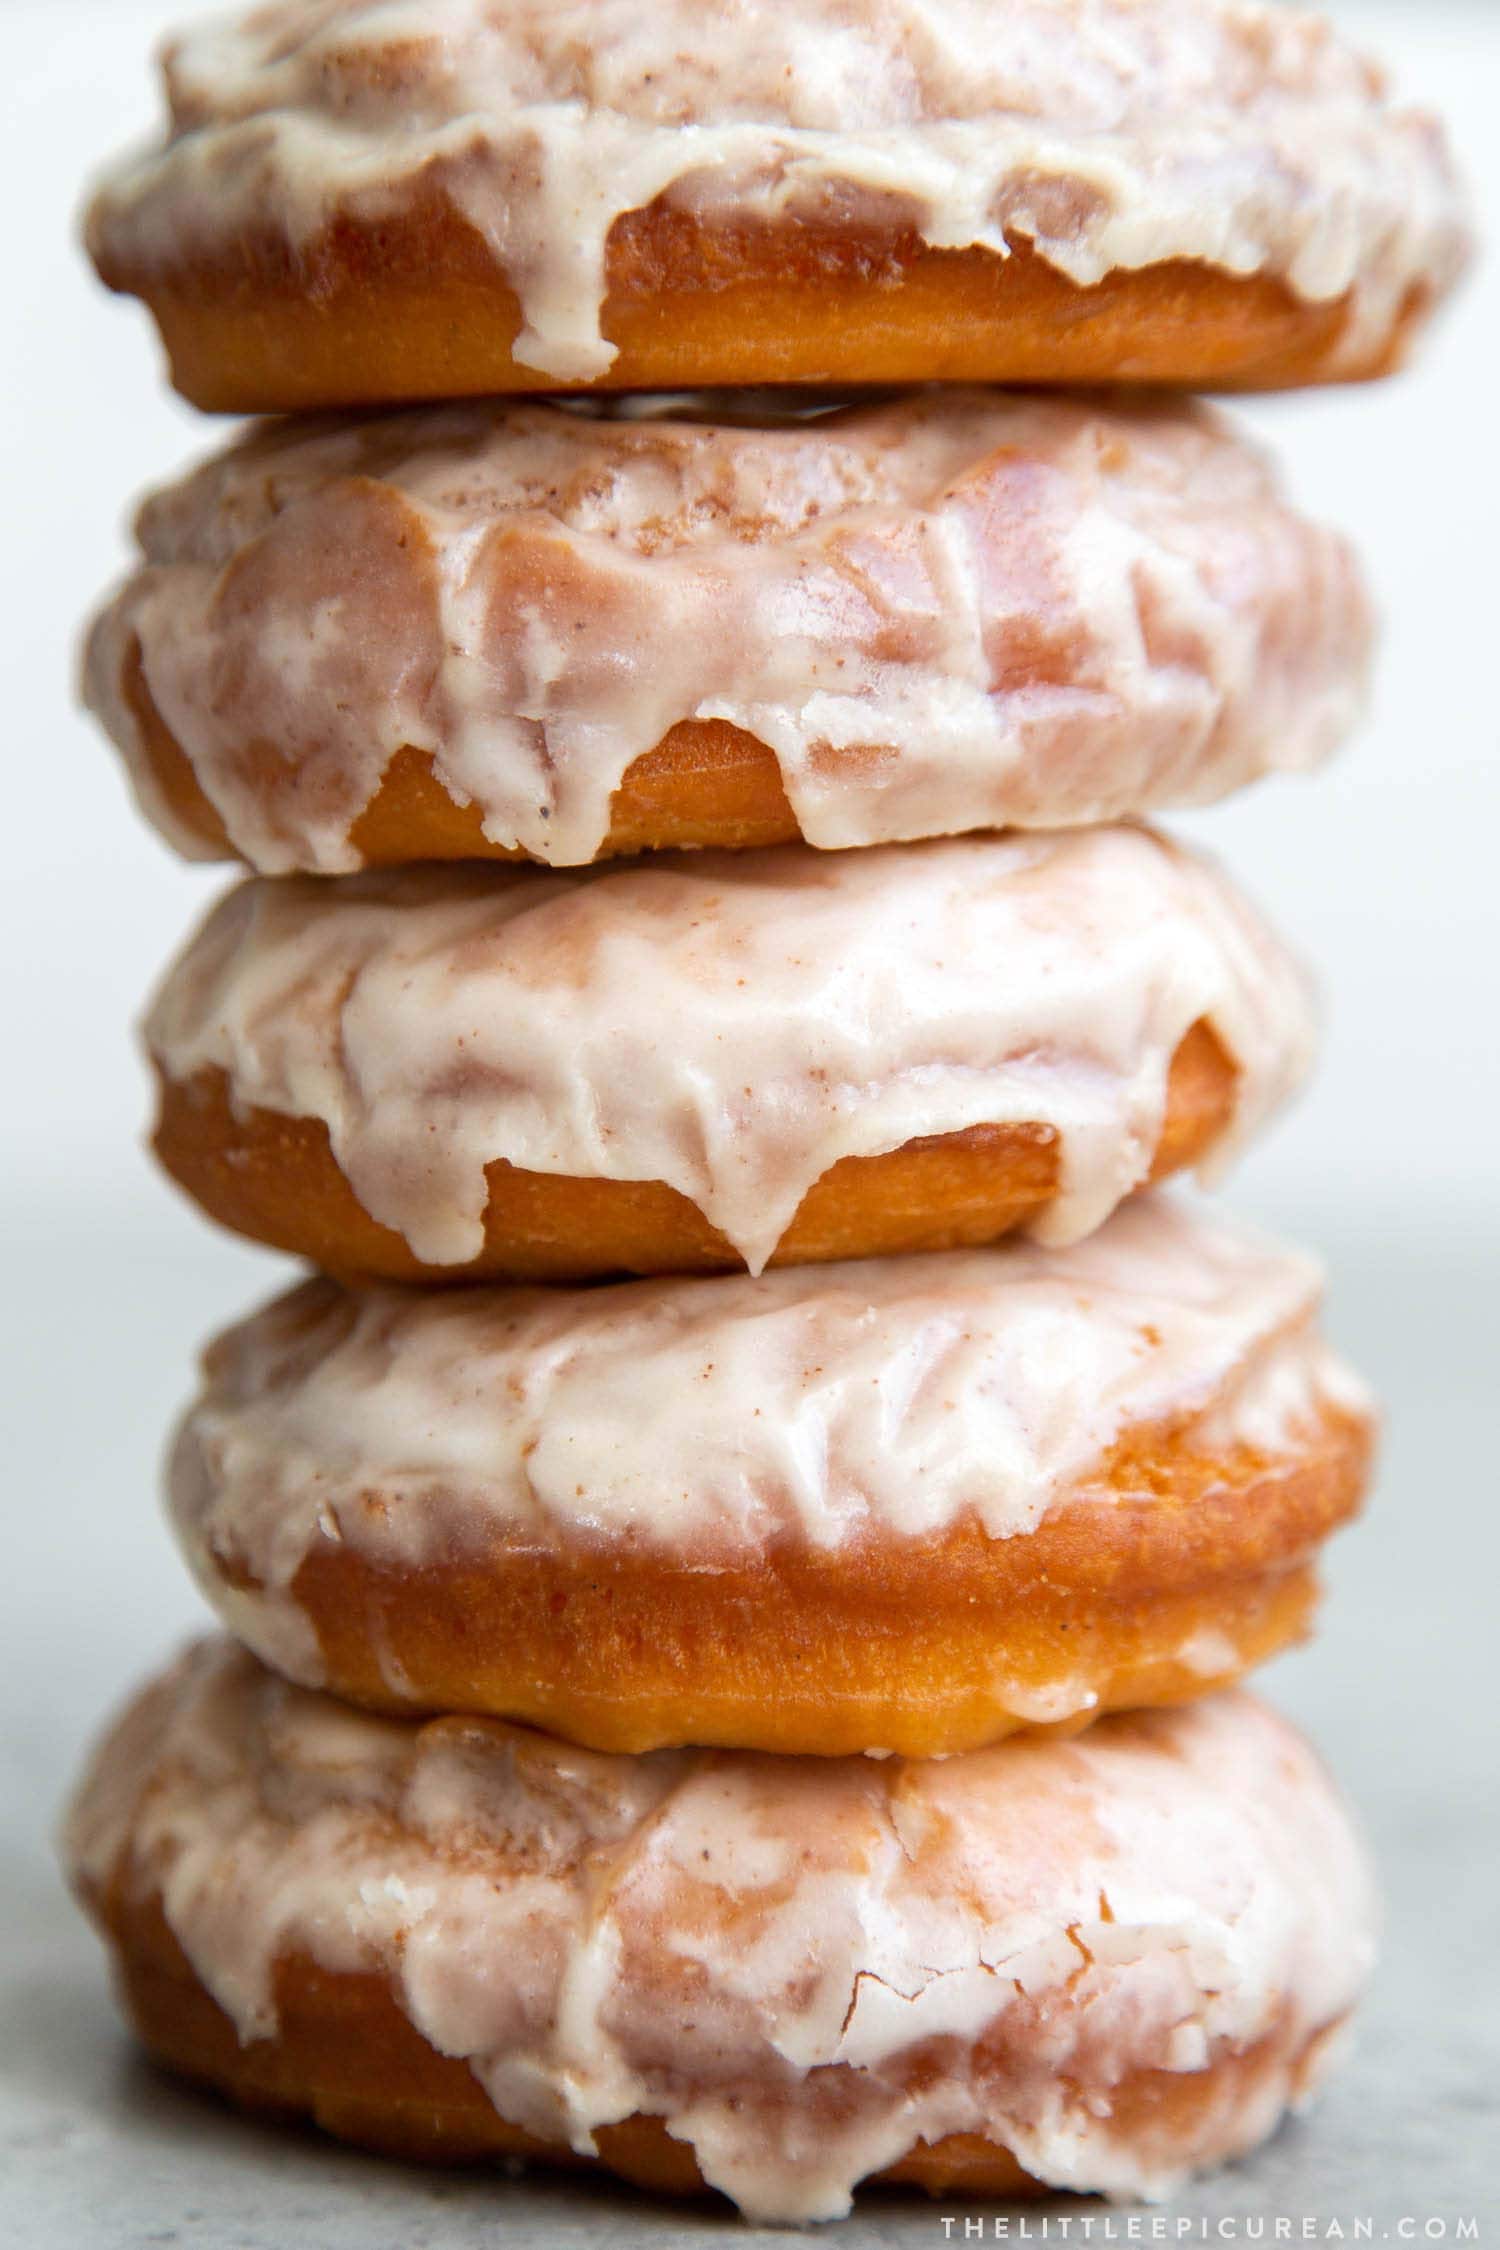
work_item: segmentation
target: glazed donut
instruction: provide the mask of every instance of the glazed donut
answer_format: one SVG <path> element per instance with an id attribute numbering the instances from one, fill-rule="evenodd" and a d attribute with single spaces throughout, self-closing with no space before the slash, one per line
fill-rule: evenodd
<path id="1" fill-rule="evenodd" d="M 339 879 L 251 879 L 222 901 L 165 979 L 146 1028 L 162 1091 L 155 1147 L 167 1171 L 221 1223 L 345 1276 L 554 1279 L 802 1262 L 979 1243 L 1023 1223 L 1054 1243 L 1081 1238 L 1149 1176 L 1233 1151 L 1304 1074 L 1312 1038 L 1302 974 L 1212 866 L 1144 830 L 1126 827 L 902 845 L 825 856 L 802 848 L 660 857 L 567 873 L 526 867 L 406 868 Z"/>
<path id="2" fill-rule="evenodd" d="M 381 1721 L 282 1683 L 228 1642 L 207 1642 L 140 1698 L 98 1752 L 71 1815 L 65 1847 L 77 1888 L 115 1954 L 128 2013 L 158 2058 L 252 2107 L 312 2116 L 334 2134 L 407 2157 L 595 2161 L 661 2189 L 712 2184 L 764 2221 L 833 2218 L 871 2174 L 997 2193 L 1030 2181 L 1073 2190 L 1153 2194 L 1260 2141 L 1313 2083 L 1368 1974 L 1375 1914 L 1369 1878 L 1345 1811 L 1313 1755 L 1282 1720 L 1235 1692 L 1172 1711 L 1113 1718 L 1072 1742 L 1014 1742 L 949 1761 L 810 1761 L 711 1751 L 618 1759 L 568 1748 L 493 1720 Z"/>
<path id="3" fill-rule="evenodd" d="M 968 0 L 806 0 L 796 9 L 720 0 L 709 37 L 695 0 L 448 0 L 420 15 L 365 0 L 282 0 L 181 35 L 166 49 L 166 138 L 109 177 L 91 210 L 88 243 L 104 281 L 145 299 L 161 328 L 177 387 L 198 406 L 239 412 L 558 388 L 969 381 L 1269 386 L 1382 373 L 1460 272 L 1468 250 L 1461 200 L 1437 126 L 1391 104 L 1379 74 L 1313 15 L 1243 0 Z"/>
<path id="4" fill-rule="evenodd" d="M 609 1752 L 703 1743 L 791 1753 L 950 1755 L 1024 1727 L 1074 1729 L 1103 1711 L 1181 1700 L 1238 1675 L 1298 1635 L 1314 1602 L 1316 1550 L 1361 1497 L 1373 1423 L 1366 1394 L 1317 1337 L 1318 1270 L 1310 1261 L 1153 1196 L 1064 1253 L 1024 1244 L 918 1258 L 584 1290 L 348 1291 L 321 1277 L 285 1295 L 210 1346 L 203 1389 L 178 1433 L 167 1481 L 174 1526 L 201 1586 L 236 1636 L 288 1678 L 379 1709 L 494 1713 Z"/>
<path id="5" fill-rule="evenodd" d="M 1271 769 L 1307 769 L 1335 747 L 1358 714 L 1373 635 L 1359 574 L 1347 545 L 1289 511 L 1262 456 L 1204 410 L 933 392 L 828 413 L 760 401 L 634 404 L 613 414 L 516 402 L 258 429 L 141 512 L 143 562 L 93 628 L 86 695 L 125 757 L 147 816 L 190 856 L 242 856 L 262 872 L 348 872 L 371 863 L 520 855 L 565 866 L 647 847 L 809 842 L 841 848 L 990 827 L 1063 827 L 1213 799 Z"/>

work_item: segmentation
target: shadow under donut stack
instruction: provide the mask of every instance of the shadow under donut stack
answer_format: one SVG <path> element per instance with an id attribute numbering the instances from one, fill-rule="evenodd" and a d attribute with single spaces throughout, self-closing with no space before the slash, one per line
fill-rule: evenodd
<path id="1" fill-rule="evenodd" d="M 1304 975 L 1222 871 L 1146 823 L 1333 751 L 1359 713 L 1372 629 L 1348 549 L 1293 510 L 1259 452 L 1187 391 L 1370 377 L 1391 368 L 1464 263 L 1463 218 L 1440 138 L 1317 20 L 1240 0 L 825 0 L 689 9 L 679 0 L 286 0 L 172 44 L 167 137 L 105 183 L 89 223 L 101 275 L 151 305 L 186 397 L 264 420 L 142 509 L 140 561 L 91 629 L 86 685 L 149 817 L 181 851 L 249 864 L 166 976 L 148 1017 L 163 1166 L 212 1218 L 322 1269 L 215 1341 L 169 1460 L 171 1519 L 224 1626 L 135 1701 L 96 1754 L 70 1817 L 66 1855 L 150 2051 L 238 2100 L 407 2157 L 597 2162 L 656 2188 L 715 2187 L 767 2220 L 836 2217 L 870 2176 L 951 2192 L 1156 2194 L 1259 2141 L 1317 2082 L 1370 1963 L 1373 1894 L 1347 1815 L 1308 1748 L 1235 1683 L 1309 1628 L 1320 1548 L 1362 1498 L 1372 1408 L 1320 1335 L 1313 1264 L 1153 1182 L 1231 1158 L 1303 1079 L 1313 1040 Z"/>

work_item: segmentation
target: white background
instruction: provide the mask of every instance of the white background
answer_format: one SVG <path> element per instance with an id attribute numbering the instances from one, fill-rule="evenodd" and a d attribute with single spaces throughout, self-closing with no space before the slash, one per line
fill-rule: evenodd
<path id="1" fill-rule="evenodd" d="M 1464 1933 L 1490 1897 L 1495 1805 L 1494 1699 L 1475 1652 L 1494 1635 L 1494 1282 L 1500 1246 L 1496 968 L 1500 955 L 1499 260 L 1492 260 L 1406 379 L 1375 389 L 1269 402 L 1246 411 L 1280 449 L 1297 496 L 1349 528 L 1364 549 L 1389 625 L 1376 714 L 1364 737 L 1323 777 L 1270 785 L 1192 822 L 1321 968 L 1329 1015 L 1317 1087 L 1231 1184 L 1232 1201 L 1326 1249 L 1334 1267 L 1334 1325 L 1383 1386 L 1393 1417 L 1386 1480 L 1369 1525 L 1339 1547 L 1326 1638 L 1277 1672 L 1276 1690 L 1317 1729 L 1366 1808 L 1393 1875 L 1393 1963 L 1370 2037 L 1391 2068 L 1391 2149 L 1412 2071 L 1494 2079 L 1455 2062 L 1456 2025 L 1486 2026 L 1495 2012 Z M 4 1100 L 0 1104 L 0 1255 L 7 1546 L 0 1584 L 5 1811 L 19 2033 L 12 2043 L 29 2149 L 80 2115 L 79 2073 L 108 2036 L 95 1962 L 57 1894 L 42 1834 L 77 1747 L 111 1695 L 199 1614 L 156 1519 L 154 1463 L 200 1339 L 280 1278 L 277 1262 L 211 1234 L 154 1178 L 137 1144 L 146 1098 L 130 1029 L 151 981 L 222 874 L 181 868 L 133 816 L 110 753 L 72 706 L 77 624 L 124 559 L 130 497 L 221 437 L 166 394 L 144 315 L 96 289 L 72 240 L 72 215 L 91 166 L 154 119 L 146 48 L 179 8 L 129 0 L 0 0 L 0 206 L 5 222 L 0 612 L 5 638 Z M 1341 10 L 1449 120 L 1490 222 L 1500 205 L 1500 10 L 1493 0 L 1366 0 Z M 154 2169 L 162 2152 L 110 2080 L 91 2080 L 108 2177 L 134 2180 L 128 2150 L 139 2145 L 141 2211 L 175 2216 Z M 1356 2080 L 1342 2130 L 1320 2144 L 1324 2179 L 1353 2171 L 1361 2130 L 1385 2162 L 1380 2084 Z M 101 2211 L 82 2233 L 54 2164 L 47 2205 L 67 2245 L 145 2240 Z"/>

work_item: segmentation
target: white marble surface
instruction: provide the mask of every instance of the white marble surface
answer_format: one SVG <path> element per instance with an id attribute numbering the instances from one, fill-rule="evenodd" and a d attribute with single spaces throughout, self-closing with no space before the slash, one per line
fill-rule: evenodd
<path id="1" fill-rule="evenodd" d="M 418 2176 L 238 2123 L 133 2060 L 109 2005 L 98 1951 L 59 1890 L 48 1835 L 83 1742 L 118 1695 L 200 1619 L 153 1503 L 155 1463 L 199 1338 L 280 1278 L 276 1263 L 212 1238 L 153 1181 L 133 1142 L 145 1100 L 127 1024 L 164 953 L 217 877 L 176 867 L 130 819 L 108 759 L 66 700 L 73 624 L 116 563 L 127 494 L 214 436 L 160 391 L 143 323 L 90 288 L 67 237 L 85 167 L 150 118 L 145 46 L 189 0 L 1 0 L 0 156 L 8 217 L 7 321 L 0 325 L 0 472 L 9 504 L 0 575 L 8 654 L 7 816 L 13 846 L 0 896 L 7 1102 L 0 1103 L 0 1354 L 7 1403 L 0 1424 L 10 1545 L 0 1581 L 0 1866 L 0 2247 L 19 2250 L 461 2250 L 472 2244 L 657 2246 L 704 2238 L 723 2222 L 610 2189 Z M 1497 1579 L 1495 1301 L 1500 1261 L 1495 970 L 1500 963 L 1500 702 L 1494 693 L 1500 261 L 1493 260 L 1414 377 L 1378 392 L 1269 403 L 1254 410 L 1306 499 L 1344 522 L 1367 549 L 1392 630 L 1378 713 L 1365 742 L 1325 780 L 1264 790 L 1194 822 L 1325 970 L 1331 1037 L 1316 1091 L 1234 1184 L 1236 1205 L 1323 1247 L 1336 1270 L 1336 1332 L 1384 1389 L 1392 1419 L 1385 1474 L 1369 1520 L 1336 1547 L 1326 1633 L 1271 1674 L 1270 1690 L 1312 1728 L 1366 1814 L 1391 1897 L 1385 1963 L 1350 2066 L 1318 2112 L 1245 2167 L 1193 2192 L 1170 2221 L 1373 2221 L 1375 2239 L 1454 2240 L 1460 2219 L 1499 2222 L 1500 1977 L 1493 1918 L 1500 1863 L 1500 1738 L 1489 1671 Z M 1500 209 L 1500 9 L 1495 0 L 1348 0 L 1344 13 L 1450 114 L 1490 210 Z M 942 2208 L 889 2197 L 865 2204 L 837 2242 L 942 2243 Z"/>

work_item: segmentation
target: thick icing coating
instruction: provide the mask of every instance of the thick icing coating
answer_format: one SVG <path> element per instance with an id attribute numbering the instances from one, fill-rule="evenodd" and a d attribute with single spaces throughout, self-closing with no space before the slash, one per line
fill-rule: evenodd
<path id="1" fill-rule="evenodd" d="M 1263 456 L 1208 411 L 959 391 L 814 414 L 806 408 L 675 402 L 608 415 L 530 403 L 461 405 L 384 418 L 264 425 L 145 506 L 138 523 L 144 560 L 95 625 L 86 666 L 87 696 L 125 757 L 148 815 L 189 853 L 203 849 L 163 802 L 131 700 L 135 666 L 237 849 L 262 872 L 347 872 L 361 863 L 350 833 L 404 745 L 429 753 L 449 793 L 480 808 L 489 840 L 565 866 L 596 856 L 625 770 L 683 720 L 725 719 L 771 746 L 804 837 L 822 847 L 856 846 L 983 827 L 1056 827 L 1213 799 L 1269 770 L 1306 770 L 1334 748 L 1360 712 L 1372 633 L 1358 570 L 1344 541 L 1291 513 Z M 268 744 L 278 759 L 272 783 L 250 754 Z"/>
<path id="2" fill-rule="evenodd" d="M 1366 1393 L 1317 1336 L 1318 1265 L 1224 1220 L 1157 1195 L 1123 1208 L 1098 1234 L 1062 1253 L 1027 1243 L 927 1257 L 776 1270 L 764 1276 L 652 1281 L 600 1289 L 346 1290 L 321 1277 L 277 1299 L 208 1348 L 204 1387 L 178 1433 L 168 1478 L 176 1530 L 217 1605 L 248 1571 L 258 1588 L 231 1596 L 255 1611 L 254 1644 L 312 1685 L 322 1678 L 310 1630 L 290 1591 L 308 1552 L 327 1541 L 394 1568 L 429 1566 L 502 1539 L 514 1551 L 660 1550 L 682 1564 L 739 1562 L 785 1543 L 832 1550 L 869 1539 L 930 1537 L 972 1518 L 994 1539 L 1025 1537 L 1061 1500 L 1110 1488 L 1102 1472 L 1119 1440 L 1154 1426 L 1205 1424 L 1211 1449 L 1283 1456 L 1334 1411 L 1369 1414 Z"/>
<path id="3" fill-rule="evenodd" d="M 1207 1020 L 1236 1068 L 1233 1116 L 1215 1154 L 1226 1158 L 1303 1077 L 1313 1038 L 1302 974 L 1212 864 L 1144 830 L 1127 827 L 895 846 L 828 856 L 805 849 L 693 854 L 567 873 L 526 868 L 412 868 L 333 881 L 252 879 L 222 900 L 165 980 L 145 1026 L 149 1050 L 170 1081 L 220 1069 L 236 1103 L 325 1122 L 335 1158 L 364 1206 L 429 1264 L 464 1264 L 481 1251 L 489 1162 L 575 1177 L 664 1181 L 694 1201 L 754 1272 L 764 1266 L 808 1190 L 836 1161 L 983 1124 L 1045 1124 L 1060 1137 L 1060 1189 L 1032 1230 L 1053 1243 L 1083 1238 L 1147 1175 L 1160 1136 L 1171 1058 L 1191 1026 Z"/>
<path id="4" fill-rule="evenodd" d="M 1445 286 L 1465 247 L 1456 191 L 1435 126 L 1390 104 L 1379 75 L 1314 15 L 1240 0 L 810 0 L 795 8 L 722 0 L 708 19 L 694 0 L 574 0 L 283 0 L 182 34 L 166 50 L 167 139 L 112 174 L 90 214 L 90 245 L 107 277 L 180 273 L 247 238 L 283 241 L 315 272 L 317 242 L 340 217 L 375 226 L 424 194 L 457 211 L 486 243 L 522 305 L 517 361 L 561 382 L 606 376 L 614 353 L 599 331 L 608 235 L 616 218 L 659 199 L 722 226 L 778 220 L 914 230 L 930 246 L 1006 248 L 1023 237 L 1077 284 L 1179 258 L 1238 275 L 1271 274 L 1308 302 L 1351 298 L 1350 364 L 1387 332 L 1414 286 Z"/>
<path id="5" fill-rule="evenodd" d="M 134 1709 L 99 1755 L 71 1815 L 66 1846 L 76 1875 L 94 1892 L 159 1897 L 195 1972 L 249 2040 L 275 2031 L 275 1960 L 304 1952 L 329 1971 L 377 1971 L 428 2042 L 468 2061 L 503 2117 L 586 2152 L 599 2126 L 648 2112 L 693 2148 L 704 2174 L 755 2218 L 793 2220 L 841 2215 L 855 2183 L 925 2138 L 979 2131 L 1012 2148 L 1033 2175 L 1060 2188 L 1164 2194 L 1185 2168 L 1169 2133 L 1117 2131 L 1109 2097 L 1133 2071 L 1197 2072 L 1273 2036 L 1283 2060 L 1219 2117 L 1207 2161 L 1249 2146 L 1305 2087 L 1294 2059 L 1357 2001 L 1373 1952 L 1371 1881 L 1345 1812 L 1313 1755 L 1286 1724 L 1243 1695 L 1107 1722 L 1073 1742 L 1009 1744 L 945 1761 L 804 1760 L 726 1753 L 587 1754 L 494 1721 L 378 1722 L 274 1680 L 229 1643 L 204 1643 Z"/>

